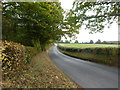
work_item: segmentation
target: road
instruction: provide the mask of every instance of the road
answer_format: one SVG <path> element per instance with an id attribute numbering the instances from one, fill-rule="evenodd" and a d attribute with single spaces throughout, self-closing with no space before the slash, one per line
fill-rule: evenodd
<path id="1" fill-rule="evenodd" d="M 111 67 L 98 64 L 82 60 L 75 58 L 65 55 L 58 51 L 56 46 L 53 46 L 51 50 L 49 51 L 49 55 L 53 63 L 68 76 L 79 85 L 83 87 L 84 88 L 118 88 L 118 69 L 116 68 Z"/>

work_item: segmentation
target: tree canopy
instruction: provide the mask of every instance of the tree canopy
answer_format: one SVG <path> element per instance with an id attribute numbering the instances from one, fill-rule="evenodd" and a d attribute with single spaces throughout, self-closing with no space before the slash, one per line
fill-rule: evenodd
<path id="1" fill-rule="evenodd" d="M 75 27 L 71 25 L 85 25 L 87 30 L 88 28 L 90 31 L 90 33 L 99 32 L 103 32 L 103 28 L 107 26 L 109 27 L 111 23 L 112 25 L 113 21 L 117 21 L 117 17 L 119 17 L 120 16 L 120 12 L 118 11 L 120 11 L 119 6 L 120 8 L 120 2 L 98 2 L 100 1 L 96 2 L 82 2 L 79 0 L 75 0 L 73 4 L 73 8 L 67 13 L 66 18 L 67 21 L 72 21 L 68 23 L 71 27 Z"/>
<path id="2" fill-rule="evenodd" d="M 41 48 L 44 48 L 46 44 L 59 39 L 63 33 L 61 27 L 63 20 L 63 10 L 59 2 L 6 2 L 8 3 L 3 3 L 3 13 L 2 11 L 3 17 L 3 35 L 3 39 L 18 42 L 27 45 L 33 45 L 34 42 L 40 42 L 41 46 Z"/>
<path id="3" fill-rule="evenodd" d="M 96 40 L 96 44 L 101 44 L 101 40 L 99 38 L 97 42 Z"/>
<path id="4" fill-rule="evenodd" d="M 119 2 L 80 2 L 79 0 L 75 0 L 74 4 L 73 2 L 73 7 L 67 14 L 65 18 L 64 19 L 63 13 L 64 15 L 64 10 L 61 8 L 61 4 L 58 2 L 3 2 L 2 15 L 2 30 L 3 39 L 6 40 L 18 42 L 23 44 L 32 46 L 37 42 L 39 42 L 42 49 L 44 49 L 46 45 L 57 40 L 60 40 L 61 37 L 66 35 L 70 37 L 75 36 L 77 32 L 78 33 L 79 33 L 79 29 L 81 26 L 82 25 L 86 25 L 86 29 L 87 28 L 91 30 L 91 34 L 93 32 L 102 32 L 102 30 L 106 24 L 111 24 L 119 15 Z"/>
<path id="5" fill-rule="evenodd" d="M 90 44 L 93 44 L 94 43 L 93 40 L 90 40 Z"/>
<path id="6" fill-rule="evenodd" d="M 74 44 L 75 43 L 79 43 L 78 40 L 75 40 Z"/>

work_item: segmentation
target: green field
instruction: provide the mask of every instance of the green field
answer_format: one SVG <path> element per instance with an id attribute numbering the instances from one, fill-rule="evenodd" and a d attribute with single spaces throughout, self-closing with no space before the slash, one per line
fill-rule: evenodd
<path id="1" fill-rule="evenodd" d="M 61 43 L 58 45 L 65 47 L 79 48 L 109 48 L 107 47 L 112 48 L 118 48 L 118 45 L 106 44 L 84 44 L 70 43 Z"/>
<path id="2" fill-rule="evenodd" d="M 59 51 L 60 51 L 65 54 L 78 58 L 89 61 L 92 61 L 98 63 L 109 65 L 114 66 L 118 66 L 118 60 L 120 57 L 120 47 L 119 49 L 118 45 L 106 44 L 84 44 L 68 43 L 59 43 L 58 46 Z"/>

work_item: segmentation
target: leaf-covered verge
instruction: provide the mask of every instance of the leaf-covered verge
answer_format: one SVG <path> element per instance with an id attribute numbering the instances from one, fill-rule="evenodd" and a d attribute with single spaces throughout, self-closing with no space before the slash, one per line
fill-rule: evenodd
<path id="1" fill-rule="evenodd" d="M 13 42 L 9 42 L 5 41 L 2 43 L 1 52 L 2 50 L 1 56 L 2 54 L 1 60 L 2 58 L 3 63 L 2 67 L 3 70 L 2 85 L 3 88 L 81 88 L 73 82 L 63 73 L 51 62 L 46 51 L 36 54 L 37 52 L 37 50 L 31 47 L 32 48 L 28 47 L 27 48 L 24 46 Z M 6 69 L 3 69 L 5 63 Z M 15 69 L 7 69 L 11 67 Z M 3 52 L 6 55 L 4 56 L 3 57 Z M 9 72 L 8 74 L 4 74 L 7 72 Z M 27 55 L 28 56 L 29 54 L 29 59 L 28 59 Z M 28 51 L 28 50 L 26 50 L 29 49 L 29 52 Z M 32 58 L 30 57 L 33 56 Z M 10 62 L 10 66 L 9 64 Z M 13 62 L 15 63 L 12 63 Z"/>

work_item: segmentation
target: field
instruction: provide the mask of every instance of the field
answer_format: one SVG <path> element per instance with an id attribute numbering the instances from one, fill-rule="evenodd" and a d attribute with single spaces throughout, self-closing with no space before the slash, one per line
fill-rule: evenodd
<path id="1" fill-rule="evenodd" d="M 118 62 L 120 55 L 120 49 L 118 45 L 106 44 L 78 44 L 74 43 L 76 44 L 72 43 L 59 43 L 58 46 L 59 51 L 61 51 L 61 52 L 70 56 L 77 57 L 75 58 L 80 58 L 80 59 L 94 62 L 102 64 L 104 64 L 112 66 L 116 66 L 116 67 L 118 66 Z"/>
<path id="2" fill-rule="evenodd" d="M 118 45 L 106 44 L 84 44 L 70 43 L 66 43 L 62 44 L 62 43 L 58 45 L 65 47 L 79 48 L 109 48 L 107 47 L 112 48 L 118 48 Z"/>

